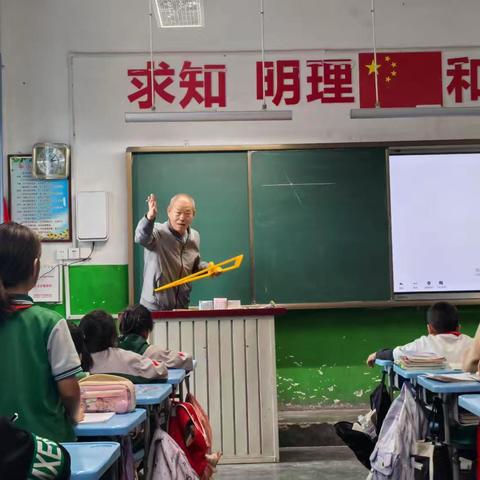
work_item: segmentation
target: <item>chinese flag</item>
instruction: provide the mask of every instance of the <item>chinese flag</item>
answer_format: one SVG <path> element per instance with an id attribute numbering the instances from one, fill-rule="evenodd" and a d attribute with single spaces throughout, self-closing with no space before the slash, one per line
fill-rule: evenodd
<path id="1" fill-rule="evenodd" d="M 4 223 L 10 222 L 11 220 L 10 216 L 9 211 L 5 197 L 3 199 L 3 219 Z"/>
<path id="2" fill-rule="evenodd" d="M 442 68 L 441 52 L 407 52 L 377 53 L 377 67 L 373 58 L 373 53 L 359 53 L 359 62 L 360 108 L 375 108 L 375 67 L 378 73 L 378 94 L 380 106 L 385 108 L 406 107 L 413 107 L 427 105 L 443 105 Z"/>

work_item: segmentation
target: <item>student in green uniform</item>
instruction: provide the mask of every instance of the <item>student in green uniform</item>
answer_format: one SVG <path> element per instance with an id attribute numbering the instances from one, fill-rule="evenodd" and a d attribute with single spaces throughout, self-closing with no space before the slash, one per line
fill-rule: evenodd
<path id="1" fill-rule="evenodd" d="M 149 345 L 148 338 L 153 329 L 153 320 L 151 312 L 144 306 L 140 304 L 136 304 L 128 307 L 119 315 L 121 336 L 119 340 L 119 347 L 123 349 L 132 351 L 145 356 L 164 363 L 169 368 L 182 368 L 188 370 L 193 370 L 193 359 L 190 353 L 169 350 L 156 345 Z"/>
<path id="2" fill-rule="evenodd" d="M 36 234 L 26 227 L 13 222 L 0 224 L 0 376 L 2 384 L 0 399 L 0 416 L 11 418 L 18 412 L 17 426 L 42 437 L 61 442 L 74 440 L 73 424 L 81 419 L 80 392 L 76 374 L 81 371 L 79 358 L 70 335 L 66 321 L 59 314 L 34 304 L 28 293 L 36 284 L 40 269 L 41 243 Z"/>

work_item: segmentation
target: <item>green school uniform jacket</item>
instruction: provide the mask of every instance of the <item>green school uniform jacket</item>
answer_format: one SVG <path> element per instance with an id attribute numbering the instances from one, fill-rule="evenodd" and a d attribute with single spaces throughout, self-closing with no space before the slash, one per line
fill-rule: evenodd
<path id="1" fill-rule="evenodd" d="M 66 321 L 58 314 L 42 307 L 33 305 L 32 299 L 27 296 L 15 296 L 13 300 L 14 312 L 5 319 L 0 322 L 0 380 L 2 384 L 0 398 L 0 416 L 12 417 L 17 412 L 19 416 L 16 426 L 40 436 L 59 442 L 71 441 L 75 439 L 72 425 L 66 414 L 57 389 L 57 381 L 76 375 L 81 370 L 79 358 L 70 335 Z"/>
<path id="2" fill-rule="evenodd" d="M 191 354 L 185 352 L 181 352 L 163 349 L 156 345 L 150 345 L 143 336 L 135 334 L 128 334 L 128 335 L 120 337 L 119 346 L 122 349 L 131 351 L 165 364 L 167 368 L 181 368 L 191 371 L 193 368 L 193 359 Z"/>
<path id="3" fill-rule="evenodd" d="M 120 337 L 119 342 L 119 347 L 125 350 L 132 351 L 141 355 L 142 356 L 149 346 L 148 342 L 142 336 L 134 334 L 130 334 L 125 336 Z"/>

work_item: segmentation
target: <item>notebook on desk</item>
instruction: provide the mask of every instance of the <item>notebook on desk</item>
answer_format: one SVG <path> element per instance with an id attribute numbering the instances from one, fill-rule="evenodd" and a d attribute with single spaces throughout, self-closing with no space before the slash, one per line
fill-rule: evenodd
<path id="1" fill-rule="evenodd" d="M 480 375 L 464 372 L 459 373 L 439 374 L 432 373 L 434 374 L 426 374 L 425 376 L 430 379 L 442 382 L 474 382 L 472 381 L 480 382 Z"/>
<path id="2" fill-rule="evenodd" d="M 99 413 L 86 413 L 84 414 L 84 418 L 80 423 L 79 421 L 80 424 L 95 423 L 99 423 L 106 422 L 116 414 L 113 412 L 101 412 Z"/>

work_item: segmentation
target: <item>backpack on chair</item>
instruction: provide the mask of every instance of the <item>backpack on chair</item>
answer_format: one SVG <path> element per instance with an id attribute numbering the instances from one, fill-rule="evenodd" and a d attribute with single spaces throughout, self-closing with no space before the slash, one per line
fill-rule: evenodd
<path id="1" fill-rule="evenodd" d="M 212 454 L 211 450 L 213 438 L 210 423 L 207 415 L 196 398 L 189 391 L 189 385 L 187 380 L 187 394 L 185 402 L 176 402 L 172 404 L 172 412 L 169 419 L 168 426 L 168 433 L 175 441 L 185 453 L 190 464 L 197 474 L 203 480 L 208 480 L 215 472 L 215 467 L 221 456 L 220 452 Z"/>
<path id="2" fill-rule="evenodd" d="M 380 382 L 370 395 L 370 401 L 371 409 L 376 411 L 376 431 L 377 435 L 379 434 L 384 420 L 392 403 L 392 399 L 391 398 L 386 385 L 386 377 L 387 373 L 384 371 Z"/>

